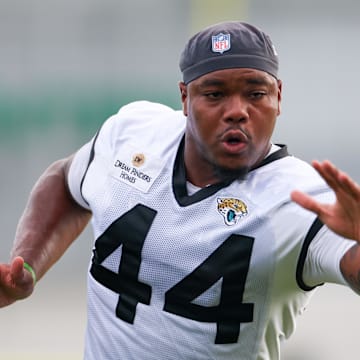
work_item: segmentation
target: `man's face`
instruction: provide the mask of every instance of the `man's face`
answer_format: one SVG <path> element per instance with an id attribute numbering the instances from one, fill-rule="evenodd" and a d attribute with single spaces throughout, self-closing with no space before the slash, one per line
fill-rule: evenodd
<path id="1" fill-rule="evenodd" d="M 235 177 L 245 173 L 260 163 L 267 154 L 270 148 L 270 141 L 277 117 L 280 113 L 281 89 L 281 82 L 265 72 L 259 70 L 244 68 L 236 68 L 216 71 L 202 76 L 186 85 L 180 82 L 180 88 L 183 105 L 183 111 L 187 119 L 185 142 L 185 164 L 189 180 L 199 186 L 217 182 L 228 176 Z"/>

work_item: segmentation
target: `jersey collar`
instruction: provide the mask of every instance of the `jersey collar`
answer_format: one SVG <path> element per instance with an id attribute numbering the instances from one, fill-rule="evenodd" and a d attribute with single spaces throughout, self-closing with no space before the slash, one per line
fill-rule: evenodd
<path id="1" fill-rule="evenodd" d="M 175 160 L 173 172 L 172 182 L 173 190 L 175 197 L 177 201 L 180 206 L 187 206 L 198 202 L 214 194 L 221 189 L 231 184 L 234 181 L 226 181 L 217 183 L 206 187 L 201 189 L 192 195 L 190 197 L 187 192 L 186 181 L 186 174 L 184 160 L 184 144 L 185 142 L 183 137 L 180 143 Z M 281 148 L 274 152 L 267 157 L 256 167 L 251 170 L 252 171 L 289 155 L 286 145 L 276 144 Z"/>

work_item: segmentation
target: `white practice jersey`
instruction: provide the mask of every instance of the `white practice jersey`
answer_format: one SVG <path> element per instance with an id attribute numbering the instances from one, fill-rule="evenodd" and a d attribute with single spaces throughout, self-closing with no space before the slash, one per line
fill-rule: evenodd
<path id="1" fill-rule="evenodd" d="M 289 155 L 285 146 L 268 156 L 260 166 L 249 173 L 246 179 L 224 184 L 210 185 L 188 197 L 183 159 L 183 140 L 186 120 L 181 111 L 175 111 L 163 105 L 145 102 L 135 102 L 124 107 L 104 124 L 93 141 L 83 147 L 75 157 L 69 173 L 69 184 L 72 195 L 78 203 L 92 211 L 92 223 L 95 239 L 94 251 L 89 270 L 88 283 L 88 318 L 84 359 L 89 360 L 234 360 L 279 359 L 279 343 L 294 331 L 294 320 L 306 304 L 312 288 L 323 281 L 344 282 L 339 270 L 339 258 L 353 243 L 335 235 L 322 225 L 311 212 L 304 210 L 290 200 L 290 191 L 297 188 L 325 201 L 333 201 L 333 195 L 319 176 L 308 164 Z"/>

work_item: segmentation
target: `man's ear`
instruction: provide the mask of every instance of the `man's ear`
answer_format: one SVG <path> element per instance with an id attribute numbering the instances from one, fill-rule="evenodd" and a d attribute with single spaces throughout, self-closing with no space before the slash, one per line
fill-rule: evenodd
<path id="1" fill-rule="evenodd" d="M 187 106 L 187 87 L 185 83 L 184 82 L 180 82 L 179 84 L 179 88 L 181 96 L 182 107 L 184 115 L 186 116 L 188 115 Z"/>
<path id="2" fill-rule="evenodd" d="M 281 112 L 281 108 L 282 92 L 282 82 L 279 78 L 278 83 L 278 114 L 279 116 Z"/>

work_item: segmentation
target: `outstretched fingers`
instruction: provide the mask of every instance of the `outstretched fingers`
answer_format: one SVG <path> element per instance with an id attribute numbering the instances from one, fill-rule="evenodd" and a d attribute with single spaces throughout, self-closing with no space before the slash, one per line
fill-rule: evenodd
<path id="1" fill-rule="evenodd" d="M 343 191 L 347 193 L 356 200 L 360 202 L 360 186 L 354 181 L 346 174 L 344 173 L 340 173 L 339 177 L 340 185 Z"/>
<path id="2" fill-rule="evenodd" d="M 336 191 L 337 190 L 341 183 L 340 178 L 339 176 L 341 172 L 329 161 L 323 161 L 325 162 L 313 161 L 312 164 L 313 166 L 325 181 L 326 181 L 328 185 Z"/>
<path id="3" fill-rule="evenodd" d="M 331 188 L 337 193 L 343 192 L 345 194 L 352 197 L 357 200 L 360 200 L 360 186 L 354 181 L 345 173 L 336 168 L 331 162 L 325 161 L 321 163 L 317 161 L 313 161 L 312 165 L 319 173 L 324 179 Z"/>
<path id="4" fill-rule="evenodd" d="M 306 209 L 311 211 L 319 215 L 321 214 L 322 210 L 321 204 L 315 200 L 310 196 L 304 193 L 297 190 L 295 190 L 291 192 L 291 199 L 299 205 Z"/>
<path id="5" fill-rule="evenodd" d="M 326 182 L 333 190 L 336 196 L 336 201 L 331 204 L 323 204 L 315 200 L 315 198 L 296 190 L 291 193 L 292 200 L 304 208 L 313 212 L 319 216 L 320 220 L 324 222 L 329 228 L 340 235 L 360 242 L 360 186 L 345 173 L 341 171 L 328 161 L 320 162 L 314 160 L 313 165 L 314 167 Z"/>

